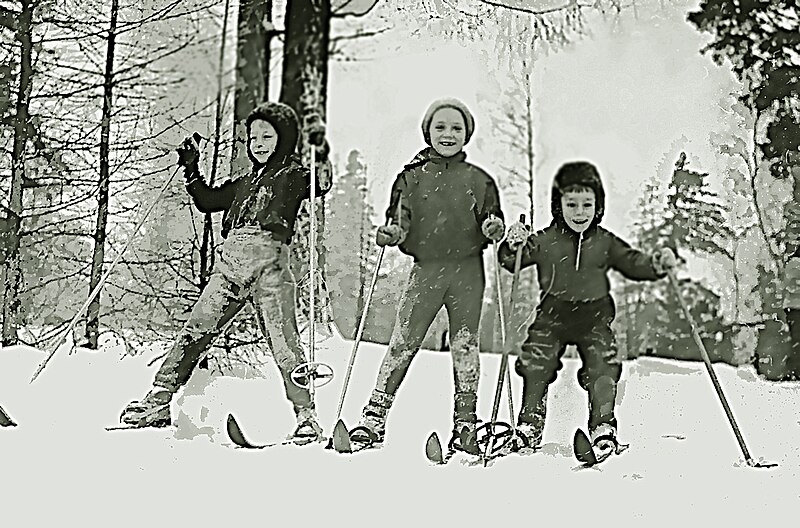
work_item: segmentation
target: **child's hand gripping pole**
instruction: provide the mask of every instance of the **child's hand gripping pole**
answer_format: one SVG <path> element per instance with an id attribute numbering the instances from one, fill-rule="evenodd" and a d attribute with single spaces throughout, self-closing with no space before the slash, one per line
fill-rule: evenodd
<path id="1" fill-rule="evenodd" d="M 710 358 L 699 333 L 699 328 L 691 314 L 688 306 L 681 293 L 674 269 L 668 266 L 666 269 L 667 276 L 682 309 L 683 313 L 691 328 L 692 336 L 701 353 L 702 358 L 712 382 L 747 464 L 752 467 L 765 468 L 774 467 L 778 465 L 774 463 L 757 462 L 753 460 L 746 446 L 743 436 L 725 396 L 721 385 L 713 368 Z"/>
<path id="2" fill-rule="evenodd" d="M 485 444 L 483 454 L 484 464 L 488 461 L 494 449 L 500 450 L 509 442 L 514 442 L 518 440 L 516 433 L 514 408 L 510 372 L 508 368 L 508 359 L 509 351 L 506 333 L 506 317 L 502 295 L 502 288 L 500 277 L 499 243 L 497 240 L 494 244 L 494 272 L 497 295 L 498 312 L 500 320 L 501 344 L 501 361 L 496 385 L 491 418 L 489 422 L 482 427 L 487 429 L 480 442 Z M 513 315 L 521 266 L 522 253 L 524 244 L 520 243 L 516 245 L 514 270 L 512 280 L 509 311 Z M 510 424 L 501 423 L 497 421 L 504 383 L 507 384 L 507 390 Z M 524 225 L 526 217 L 523 213 L 520 217 L 520 224 Z"/>

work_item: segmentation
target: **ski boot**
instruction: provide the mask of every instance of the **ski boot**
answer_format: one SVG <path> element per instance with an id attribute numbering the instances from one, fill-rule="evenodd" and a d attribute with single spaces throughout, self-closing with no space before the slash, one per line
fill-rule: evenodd
<path id="1" fill-rule="evenodd" d="M 477 426 L 476 422 L 468 421 L 460 421 L 455 423 L 448 446 L 449 450 L 454 451 L 460 451 L 472 455 L 479 456 L 483 453 L 478 443 Z"/>
<path id="2" fill-rule="evenodd" d="M 120 415 L 120 422 L 133 428 L 145 428 L 154 427 L 158 428 L 171 426 L 170 409 L 170 405 L 172 394 L 166 390 L 160 390 L 158 391 L 150 391 L 143 400 L 130 402 Z"/>
<path id="3" fill-rule="evenodd" d="M 609 424 L 598 424 L 590 433 L 590 438 L 592 442 L 592 448 L 598 461 L 604 460 L 613 454 L 617 454 L 620 446 L 616 436 L 616 428 Z"/>
<path id="4" fill-rule="evenodd" d="M 305 445 L 309 443 L 322 441 L 324 437 L 323 431 L 318 422 L 316 414 L 314 409 L 309 407 L 304 407 L 297 410 L 297 427 L 289 438 L 295 445 Z"/>
<path id="5" fill-rule="evenodd" d="M 626 444 L 620 444 L 616 437 L 616 428 L 609 424 L 600 424 L 592 429 L 588 437 L 581 429 L 576 430 L 573 445 L 573 450 L 576 457 L 585 467 L 591 467 L 604 461 L 612 455 L 618 455 L 625 451 L 629 446 Z"/>
<path id="6" fill-rule="evenodd" d="M 543 432 L 542 427 L 532 423 L 524 422 L 520 422 L 516 427 L 512 433 L 512 437 L 507 441 L 501 450 L 501 455 L 516 454 L 523 455 L 528 455 L 535 454 L 540 449 Z"/>
<path id="7" fill-rule="evenodd" d="M 386 419 L 389 411 L 393 403 L 394 395 L 375 389 L 373 391 L 369 401 L 362 414 L 361 420 L 357 426 L 348 432 L 350 444 L 349 448 L 351 453 L 366 449 L 380 449 L 383 445 L 384 440 Z"/>

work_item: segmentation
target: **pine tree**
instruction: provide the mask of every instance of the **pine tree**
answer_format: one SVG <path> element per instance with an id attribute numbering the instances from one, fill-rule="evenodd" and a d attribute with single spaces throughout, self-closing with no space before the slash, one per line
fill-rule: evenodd
<path id="1" fill-rule="evenodd" d="M 376 252 L 376 247 L 372 241 L 375 229 L 372 219 L 375 211 L 367 201 L 367 168 L 361 160 L 359 152 L 354 150 L 349 153 L 345 171 L 336 177 L 327 203 L 325 249 L 328 256 L 326 268 L 334 320 L 337 326 L 345 337 L 353 339 L 363 309 L 366 293 L 374 270 L 370 262 L 370 255 Z"/>
<path id="2" fill-rule="evenodd" d="M 640 215 L 634 226 L 634 245 L 649 254 L 660 248 L 669 247 L 678 254 L 692 255 L 702 259 L 704 255 L 724 254 L 732 258 L 729 248 L 734 236 L 727 222 L 727 211 L 709 185 L 708 175 L 687 169 L 685 165 L 686 155 L 682 152 L 669 179 L 664 183 L 663 169 L 646 183 L 639 205 Z M 698 359 L 698 353 L 692 339 L 689 326 L 683 316 L 674 291 L 667 281 L 644 283 L 626 281 L 620 289 L 622 299 L 619 325 L 629 357 L 650 354 L 672 357 Z M 736 362 L 730 340 L 732 330 L 722 322 L 719 296 L 692 279 L 681 279 L 680 287 L 682 297 L 690 300 L 692 315 L 700 326 L 702 336 L 709 341 L 707 348 L 714 359 Z"/>

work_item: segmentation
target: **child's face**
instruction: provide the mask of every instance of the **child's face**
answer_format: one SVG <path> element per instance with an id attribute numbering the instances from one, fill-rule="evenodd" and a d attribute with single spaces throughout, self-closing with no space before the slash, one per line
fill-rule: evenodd
<path id="1" fill-rule="evenodd" d="M 271 123 L 264 120 L 256 119 L 251 123 L 248 141 L 248 147 L 252 155 L 259 163 L 264 164 L 268 161 L 269 157 L 275 152 L 278 142 L 278 135 L 275 129 Z"/>
<path id="2" fill-rule="evenodd" d="M 457 110 L 453 108 L 441 108 L 435 112 L 432 118 L 429 131 L 432 146 L 438 154 L 444 157 L 450 157 L 459 153 L 463 148 L 466 138 L 466 128 L 463 115 Z"/>
<path id="3" fill-rule="evenodd" d="M 594 192 L 590 190 L 577 190 L 564 193 L 561 198 L 561 205 L 564 219 L 570 229 L 576 232 L 581 233 L 585 231 L 590 225 L 595 216 L 596 208 L 596 198 Z"/>

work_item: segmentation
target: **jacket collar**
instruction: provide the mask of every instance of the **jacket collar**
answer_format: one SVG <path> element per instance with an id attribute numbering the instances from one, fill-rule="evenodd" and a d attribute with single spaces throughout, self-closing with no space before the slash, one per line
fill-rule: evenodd
<path id="1" fill-rule="evenodd" d="M 463 162 L 466 158 L 466 154 L 462 151 L 451 157 L 443 157 L 436 152 L 432 147 L 426 147 L 426 148 L 417 153 L 414 157 L 404 168 L 409 169 L 422 165 L 428 162 L 439 164 L 443 164 L 453 162 Z"/>

